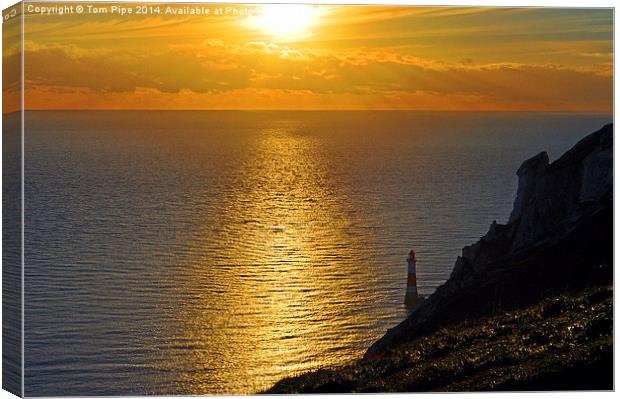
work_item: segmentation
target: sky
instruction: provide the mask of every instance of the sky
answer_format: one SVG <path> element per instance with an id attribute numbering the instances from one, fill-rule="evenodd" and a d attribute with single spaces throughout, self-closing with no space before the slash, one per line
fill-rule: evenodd
<path id="1" fill-rule="evenodd" d="M 368 110 L 383 109 L 494 111 L 554 111 L 611 112 L 613 95 L 613 14 L 611 9 L 402 7 L 378 6 L 293 6 L 207 5 L 210 15 L 182 15 L 168 13 L 164 3 L 158 13 L 119 15 L 106 6 L 108 13 L 48 15 L 26 12 L 24 29 L 25 103 L 27 109 L 340 109 Z M 15 62 L 21 49 L 16 36 L 8 44 L 5 36 L 3 57 L 7 65 Z M 173 11 L 182 9 L 182 4 L 171 4 Z M 215 15 L 218 7 L 224 9 L 224 15 Z"/>

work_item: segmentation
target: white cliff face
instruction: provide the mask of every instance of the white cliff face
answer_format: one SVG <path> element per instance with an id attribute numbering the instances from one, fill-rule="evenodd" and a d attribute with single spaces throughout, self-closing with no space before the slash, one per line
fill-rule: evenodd
<path id="1" fill-rule="evenodd" d="M 467 268 L 478 273 L 498 251 L 488 251 L 489 246 L 497 248 L 500 241 L 510 242 L 503 255 L 509 255 L 538 241 L 549 235 L 557 234 L 568 228 L 577 220 L 611 197 L 613 189 L 613 125 L 608 125 L 582 140 L 559 159 L 550 164 L 547 152 L 542 152 L 524 162 L 517 172 L 519 183 L 513 209 L 506 225 L 492 223 L 488 233 L 477 242 L 463 248 L 461 257 L 457 259 L 453 275 L 461 275 Z"/>
<path id="2" fill-rule="evenodd" d="M 519 187 L 516 201 L 509 222 L 515 224 L 512 252 L 526 246 L 548 234 L 572 223 L 609 196 L 613 186 L 613 148 L 612 144 L 613 128 L 609 124 L 599 131 L 585 138 L 555 162 L 549 165 L 546 153 L 542 153 L 524 163 L 517 173 L 519 177 Z"/>
<path id="3" fill-rule="evenodd" d="M 578 288 L 591 283 L 612 281 L 613 269 L 613 125 L 610 124 L 584 138 L 559 159 L 550 164 L 546 153 L 542 153 L 524 162 L 518 171 L 519 185 L 513 211 L 507 224 L 492 223 L 488 233 L 477 242 L 462 249 L 462 256 L 458 257 L 450 278 L 417 308 L 403 323 L 392 329 L 369 349 L 368 354 L 380 352 L 383 348 L 435 325 L 465 319 L 471 315 L 487 314 L 502 306 L 520 305 L 537 299 L 554 289 Z"/>
<path id="4" fill-rule="evenodd" d="M 509 219 L 509 223 L 520 218 L 524 209 L 532 199 L 532 197 L 536 190 L 536 186 L 539 181 L 539 177 L 544 173 L 549 164 L 549 159 L 546 152 L 542 152 L 534 157 L 524 162 L 517 172 L 518 179 L 518 188 L 512 212 Z"/>
<path id="5" fill-rule="evenodd" d="M 604 141 L 611 140 L 611 135 L 603 135 L 601 138 L 601 149 L 587 156 L 583 161 L 583 166 L 581 179 L 582 183 L 579 198 L 580 203 L 599 201 L 613 185 L 613 168 L 609 165 L 613 166 L 613 147 Z"/>

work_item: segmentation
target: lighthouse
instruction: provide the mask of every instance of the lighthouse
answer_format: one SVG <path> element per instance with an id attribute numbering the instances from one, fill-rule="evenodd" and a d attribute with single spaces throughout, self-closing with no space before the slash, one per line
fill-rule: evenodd
<path id="1" fill-rule="evenodd" d="M 416 265 L 416 257 L 415 253 L 412 249 L 409 254 L 407 259 L 408 265 L 408 269 L 407 286 L 405 298 L 405 305 L 412 308 L 415 307 L 421 303 L 423 299 L 418 294 L 417 288 Z"/>

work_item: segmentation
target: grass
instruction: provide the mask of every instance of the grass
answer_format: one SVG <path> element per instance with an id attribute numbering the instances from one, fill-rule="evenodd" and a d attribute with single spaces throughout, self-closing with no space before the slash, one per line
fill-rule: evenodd
<path id="1" fill-rule="evenodd" d="M 613 389 L 613 288 L 608 286 L 590 288 L 577 293 L 568 293 L 552 296 L 532 306 L 479 319 L 467 321 L 444 327 L 428 335 L 416 337 L 388 351 L 380 360 L 364 360 L 337 369 L 323 370 L 283 380 L 270 389 L 269 393 L 451 391 L 578 389 Z"/>

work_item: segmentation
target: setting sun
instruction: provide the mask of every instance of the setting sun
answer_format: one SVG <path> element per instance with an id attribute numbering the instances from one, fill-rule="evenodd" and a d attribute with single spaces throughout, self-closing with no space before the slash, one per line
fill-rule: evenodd
<path id="1" fill-rule="evenodd" d="M 249 22 L 250 26 L 276 38 L 286 38 L 302 36 L 306 36 L 310 34 L 310 29 L 316 25 L 319 14 L 317 7 L 306 5 L 285 5 L 280 4 L 276 5 L 266 5 L 262 7 L 260 14 L 250 18 Z"/>

